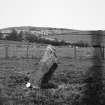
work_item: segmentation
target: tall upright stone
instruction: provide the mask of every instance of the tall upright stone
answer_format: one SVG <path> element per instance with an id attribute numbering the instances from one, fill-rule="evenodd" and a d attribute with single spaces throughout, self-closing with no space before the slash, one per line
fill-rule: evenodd
<path id="1" fill-rule="evenodd" d="M 37 86 L 41 88 L 48 88 L 49 86 L 48 87 L 49 81 L 51 78 L 58 65 L 57 66 L 57 61 L 56 50 L 54 46 L 50 45 L 48 45 L 42 58 L 39 63 L 38 68 L 38 70 L 32 73 L 31 79 L 33 84 L 35 85 L 33 86 Z M 51 86 L 49 87 L 53 87 L 52 86 L 50 83 Z"/>

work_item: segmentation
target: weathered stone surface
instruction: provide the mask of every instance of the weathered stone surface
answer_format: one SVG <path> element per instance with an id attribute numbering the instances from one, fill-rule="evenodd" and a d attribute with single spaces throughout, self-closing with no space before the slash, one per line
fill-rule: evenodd
<path id="1" fill-rule="evenodd" d="M 54 47 L 50 45 L 48 45 L 42 58 L 39 63 L 38 68 L 38 70 L 32 73 L 32 77 L 31 82 L 32 82 L 34 86 L 40 86 L 45 83 L 48 83 L 49 79 L 50 80 L 53 73 L 56 69 L 57 67 L 57 60 L 56 51 L 55 47 Z"/>

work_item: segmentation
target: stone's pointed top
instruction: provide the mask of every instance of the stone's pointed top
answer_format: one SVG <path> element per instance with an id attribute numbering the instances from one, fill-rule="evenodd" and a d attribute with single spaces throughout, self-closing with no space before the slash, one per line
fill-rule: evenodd
<path id="1" fill-rule="evenodd" d="M 54 46 L 50 45 L 48 45 L 42 58 L 40 62 L 49 62 L 50 63 L 54 61 L 55 62 L 57 58 L 56 54 L 56 50 Z M 51 60 L 51 61 L 50 62 L 50 60 Z"/>
<path id="2" fill-rule="evenodd" d="M 48 45 L 47 48 L 47 50 L 56 51 L 55 47 L 51 45 Z"/>

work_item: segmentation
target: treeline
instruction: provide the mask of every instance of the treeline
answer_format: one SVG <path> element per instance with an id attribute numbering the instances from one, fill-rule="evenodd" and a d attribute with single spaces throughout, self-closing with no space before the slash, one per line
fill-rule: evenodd
<path id="1" fill-rule="evenodd" d="M 24 41 L 34 43 L 50 44 L 51 44 L 55 46 L 69 45 L 69 43 L 65 42 L 67 41 L 61 40 L 59 42 L 59 40 L 55 38 L 56 39 L 49 39 L 42 37 L 40 36 L 42 35 L 36 35 L 30 32 L 24 32 L 22 31 L 18 32 L 14 29 L 10 32 L 12 33 L 8 33 L 5 37 L 4 33 L 0 33 L 0 40 L 4 40 L 19 41 Z"/>
<path id="2" fill-rule="evenodd" d="M 12 30 L 12 31 L 9 35 L 4 38 L 7 40 L 18 41 L 22 41 L 23 40 L 23 36 L 21 31 L 19 34 L 16 30 Z"/>
<path id="3" fill-rule="evenodd" d="M 26 39 L 30 42 L 32 43 L 36 42 L 36 43 L 49 44 L 56 46 L 58 46 L 69 45 L 69 43 L 67 43 L 67 42 L 63 40 L 59 40 L 55 38 L 56 39 L 48 39 L 43 37 L 32 35 L 26 35 Z"/>
<path id="4" fill-rule="evenodd" d="M 23 39 L 23 33 L 21 32 L 18 33 L 14 28 L 11 32 L 12 33 L 0 33 L 0 40 L 7 40 L 18 41 L 22 41 Z"/>
<path id="5" fill-rule="evenodd" d="M 74 43 L 73 41 L 73 43 L 63 40 L 58 40 L 57 38 L 53 39 L 47 38 L 42 37 L 42 35 L 33 33 L 28 31 L 27 32 L 21 31 L 18 32 L 17 30 L 13 29 L 12 29 L 11 33 L 8 33 L 5 37 L 4 33 L 0 33 L 0 40 L 7 40 L 18 41 L 22 41 L 34 43 L 35 43 L 50 44 L 56 46 L 63 46 L 68 45 L 82 47 L 89 47 L 94 46 L 94 42 L 91 43 L 87 42 L 86 42 L 82 40 L 79 41 Z M 94 33 L 96 35 L 98 33 L 103 33 L 103 31 L 99 31 L 101 30 L 97 31 L 92 31 L 91 33 L 91 37 L 94 37 Z"/>

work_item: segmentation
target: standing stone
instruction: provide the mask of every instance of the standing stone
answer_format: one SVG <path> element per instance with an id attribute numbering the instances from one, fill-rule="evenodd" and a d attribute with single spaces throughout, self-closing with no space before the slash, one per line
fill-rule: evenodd
<path id="1" fill-rule="evenodd" d="M 38 66 L 38 70 L 33 73 L 32 74 L 32 78 L 34 86 L 37 86 L 41 88 L 46 88 L 51 87 L 49 88 L 53 87 L 53 83 L 52 85 L 51 83 L 49 87 L 49 81 L 51 78 L 53 74 L 57 67 L 57 61 L 56 50 L 54 46 L 48 45 L 42 58 L 40 61 Z"/>

